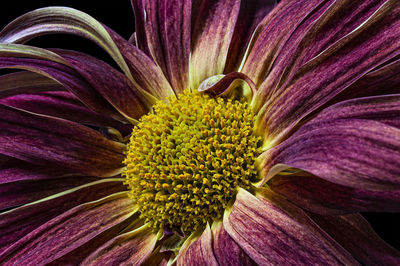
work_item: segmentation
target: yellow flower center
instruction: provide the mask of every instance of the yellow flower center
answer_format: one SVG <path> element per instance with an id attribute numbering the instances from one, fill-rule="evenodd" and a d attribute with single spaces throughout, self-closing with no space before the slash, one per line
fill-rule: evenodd
<path id="1" fill-rule="evenodd" d="M 130 197 L 137 202 L 142 218 L 156 229 L 160 229 L 164 227 L 173 228 L 179 228 L 186 233 L 190 233 L 204 226 L 209 222 L 221 219 L 228 202 L 235 196 L 239 187 L 250 189 L 252 183 L 258 181 L 258 173 L 254 160 L 258 156 L 261 139 L 253 134 L 253 125 L 254 115 L 246 103 L 232 100 L 214 99 L 200 93 L 186 91 L 175 99 L 170 99 L 169 105 L 161 101 L 154 105 L 154 112 L 142 117 L 132 133 L 128 147 L 125 162 L 126 168 L 124 175 L 130 190 Z"/>

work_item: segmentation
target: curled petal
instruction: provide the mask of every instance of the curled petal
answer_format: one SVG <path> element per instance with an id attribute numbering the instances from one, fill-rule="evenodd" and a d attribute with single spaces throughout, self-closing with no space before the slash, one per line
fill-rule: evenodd
<path id="1" fill-rule="evenodd" d="M 133 214 L 136 208 L 136 206 L 124 191 L 120 193 L 114 194 L 100 200 L 83 204 L 72 209 L 52 219 L 22 238 L 4 251 L 0 256 L 0 261 L 6 262 L 10 264 L 27 264 L 28 262 L 32 264 L 49 263 L 63 255 L 80 246 L 114 225 L 123 221 Z"/>
<path id="2" fill-rule="evenodd" d="M 139 265 L 145 261 L 151 254 L 157 240 L 157 235 L 154 233 L 152 228 L 147 225 L 146 225 L 127 233 L 117 236 L 103 245 L 82 262 L 83 265 L 115 265 L 124 264 Z"/>
<path id="3" fill-rule="evenodd" d="M 17 109 L 4 105 L 0 105 L 0 111 L 2 115 L 0 119 L 0 126 L 2 129 L 0 132 L 0 153 L 26 161 L 41 165 L 56 165 L 65 169 L 95 176 L 112 176 L 118 174 L 122 166 L 123 154 L 125 147 L 123 144 L 108 140 L 103 137 L 97 132 L 79 124 L 61 119 L 39 115 Z"/>
<path id="4" fill-rule="evenodd" d="M 243 250 L 259 265 L 308 265 L 312 264 L 331 265 L 358 265 L 351 255 L 327 235 L 300 209 L 286 201 L 270 191 L 264 191 L 257 197 L 240 188 L 235 202 L 229 212 L 225 212 L 223 223 L 225 228 L 228 233 Z"/>

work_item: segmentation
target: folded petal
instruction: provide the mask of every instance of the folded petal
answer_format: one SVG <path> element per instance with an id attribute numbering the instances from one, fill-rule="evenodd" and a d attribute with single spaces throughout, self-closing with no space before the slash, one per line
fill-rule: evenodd
<path id="1" fill-rule="evenodd" d="M 273 96 L 260 111 L 258 119 L 258 132 L 267 136 L 271 143 L 279 143 L 293 128 L 300 120 L 327 102 L 347 87 L 374 68 L 400 54 L 400 35 L 398 30 L 400 26 L 400 2 L 393 0 L 387 0 L 377 11 L 355 30 L 350 33 L 299 68 L 291 82 L 285 85 L 285 89 Z"/>
<path id="2" fill-rule="evenodd" d="M 224 70 L 230 44 L 240 8 L 240 1 L 236 0 L 211 1 L 201 0 L 197 0 L 192 2 L 192 26 L 191 47 L 190 70 L 190 84 L 192 89 L 197 89 L 200 83 L 207 78 L 218 74 L 222 74 Z"/>
<path id="3" fill-rule="evenodd" d="M 400 252 L 383 241 L 374 231 L 366 220 L 359 214 L 338 215 L 322 216 L 323 215 L 310 214 L 310 217 L 325 231 L 334 239 L 344 247 L 359 261 L 364 265 L 398 265 L 400 261 Z"/>
<path id="4" fill-rule="evenodd" d="M 267 184 L 273 191 L 282 195 L 294 204 L 302 208 L 315 213 L 324 214 L 339 214 L 359 212 L 400 212 L 400 190 L 380 191 L 365 190 L 348 187 L 332 183 L 317 177 L 305 173 L 301 175 L 278 175 L 269 180 Z"/>
<path id="5" fill-rule="evenodd" d="M 399 95 L 356 99 L 334 105 L 320 113 L 312 120 L 302 126 L 291 136 L 281 144 L 265 152 L 260 158 L 263 162 L 261 167 L 265 177 L 264 182 L 273 175 L 268 173 L 274 165 L 282 164 L 307 171 L 330 182 L 363 190 L 400 190 L 400 184 L 400 115 L 400 106 Z"/>
<path id="6" fill-rule="evenodd" d="M 314 12 L 304 19 L 298 27 L 294 31 L 281 49 L 267 77 L 261 84 L 258 96 L 260 103 L 265 101 L 273 95 L 279 94 L 286 88 L 286 84 L 290 82 L 301 66 L 322 52 L 330 46 L 354 30 L 368 19 L 376 10 L 382 6 L 385 0 L 375 1 L 377 0 L 369 0 L 359 3 L 349 0 L 343 1 L 327 1 L 327 3 L 319 6 Z"/>
<path id="7" fill-rule="evenodd" d="M 139 19 L 145 15 L 146 19 L 140 30 L 145 32 L 148 46 L 152 56 L 170 82 L 174 91 L 178 94 L 189 87 L 189 66 L 191 18 L 191 1 L 173 0 L 159 0 L 155 1 L 145 0 L 141 10 L 137 9 L 135 13 Z M 137 3 L 134 5 L 140 5 L 139 1 L 132 1 Z M 143 14 L 138 14 L 139 11 Z"/>
<path id="8" fill-rule="evenodd" d="M 0 256 L 0 261 L 6 262 L 10 264 L 25 264 L 29 263 L 34 264 L 45 264 L 51 262 L 72 250 L 82 245 L 104 231 L 118 223 L 122 222 L 135 212 L 136 206 L 127 195 L 127 192 L 121 192 L 109 196 L 100 200 L 83 204 L 76 207 L 52 219 L 22 238 L 4 251 Z"/>
<path id="9" fill-rule="evenodd" d="M 231 42 L 229 49 L 225 68 L 224 73 L 226 73 L 238 71 L 249 43 L 254 31 L 263 18 L 276 6 L 276 0 L 254 0 L 250 1 L 241 1 L 240 6 L 240 10 L 233 34 Z"/>
<path id="10" fill-rule="evenodd" d="M 219 265 L 225 266 L 238 265 L 256 265 L 255 263 L 243 250 L 232 238 L 226 231 L 222 223 L 218 223 L 218 225 L 214 228 L 212 228 L 213 238 L 213 246 L 215 257 Z"/>
<path id="11" fill-rule="evenodd" d="M 157 236 L 153 231 L 153 229 L 147 225 L 146 225 L 127 233 L 118 236 L 103 245 L 82 262 L 83 265 L 117 265 L 122 264 L 139 265 L 145 261 L 151 254 L 155 246 L 157 240 Z"/>
<path id="12" fill-rule="evenodd" d="M 188 238 L 180 249 L 177 259 L 177 265 L 219 265 L 214 255 L 212 241 L 212 233 L 209 225 L 207 223 L 207 227 L 204 230 L 200 236 L 198 233 L 194 233 Z"/>
<path id="13" fill-rule="evenodd" d="M 61 56 L 94 88 L 116 109 L 122 114 L 129 119 L 138 119 L 149 111 L 151 107 L 146 101 L 144 97 L 131 83 L 126 76 L 105 63 L 93 57 L 78 52 L 56 49 L 55 52 Z"/>
<path id="14" fill-rule="evenodd" d="M 0 248 L 0 253 L 12 245 L 18 240 L 55 217 L 65 212 L 78 205 L 88 202 L 97 200 L 117 192 L 123 191 L 127 188 L 122 184 L 123 179 L 104 179 L 56 194 L 46 198 L 14 209 L 0 214 L 0 241 L 2 245 Z"/>
<path id="15" fill-rule="evenodd" d="M 356 265 L 358 264 L 349 253 L 327 235 L 300 209 L 286 201 L 270 191 L 263 191 L 263 195 L 255 196 L 240 188 L 235 201 L 230 211 L 225 213 L 223 221 L 224 227 L 228 233 L 243 250 L 259 265 L 286 265 L 290 264 L 295 265 L 339 265 L 343 264 L 348 265 Z"/>
<path id="16" fill-rule="evenodd" d="M 118 174 L 122 166 L 122 161 L 124 157 L 123 152 L 125 148 L 123 144 L 108 140 L 99 133 L 89 128 L 76 123 L 61 119 L 44 116 L 24 111 L 0 104 L 0 126 L 2 129 L 0 132 L 0 153 L 39 165 L 54 165 L 72 171 L 76 171 L 87 175 L 100 176 L 112 176 Z"/>
<path id="17" fill-rule="evenodd" d="M 23 181 L 1 184 L 0 185 L 0 210 L 14 207 L 29 203 L 55 194 L 85 184 L 98 180 L 99 179 L 95 177 L 79 176 L 69 176 L 64 178 L 29 181 Z"/>

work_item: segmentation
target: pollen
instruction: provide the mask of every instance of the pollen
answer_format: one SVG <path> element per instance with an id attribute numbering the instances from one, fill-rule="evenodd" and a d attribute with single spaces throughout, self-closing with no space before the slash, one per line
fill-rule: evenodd
<path id="1" fill-rule="evenodd" d="M 258 171 L 255 165 L 255 158 L 259 155 L 261 143 L 261 137 L 254 135 L 254 115 L 247 103 L 229 99 L 213 98 L 201 93 L 185 91 L 176 98 L 171 98 L 168 103 L 159 101 L 153 106 L 154 112 L 142 117 L 133 130 L 127 148 L 124 173 L 125 183 L 129 188 L 129 195 L 139 206 L 140 216 L 156 230 L 166 227 L 173 228 L 179 228 L 186 233 L 190 233 L 214 221 L 222 219 L 223 213 L 228 204 L 235 196 L 239 187 L 250 190 L 251 184 L 258 181 Z"/>

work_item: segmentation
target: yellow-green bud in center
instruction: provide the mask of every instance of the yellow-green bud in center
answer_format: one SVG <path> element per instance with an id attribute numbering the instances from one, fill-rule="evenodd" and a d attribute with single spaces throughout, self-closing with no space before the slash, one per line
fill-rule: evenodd
<path id="1" fill-rule="evenodd" d="M 261 139 L 253 134 L 253 126 L 254 116 L 247 103 L 219 98 L 214 99 L 200 93 L 187 91 L 182 94 L 178 95 L 178 99 L 171 99 L 169 104 L 159 101 L 154 107 L 154 113 L 143 116 L 133 131 L 129 142 L 125 162 L 126 168 L 124 175 L 130 190 L 129 194 L 138 204 L 141 217 L 151 224 L 155 229 L 179 227 L 186 234 L 205 226 L 209 222 L 220 220 L 228 203 L 236 194 L 239 187 L 250 189 L 252 183 L 258 181 L 258 172 L 255 166 L 255 159 L 258 155 Z"/>

